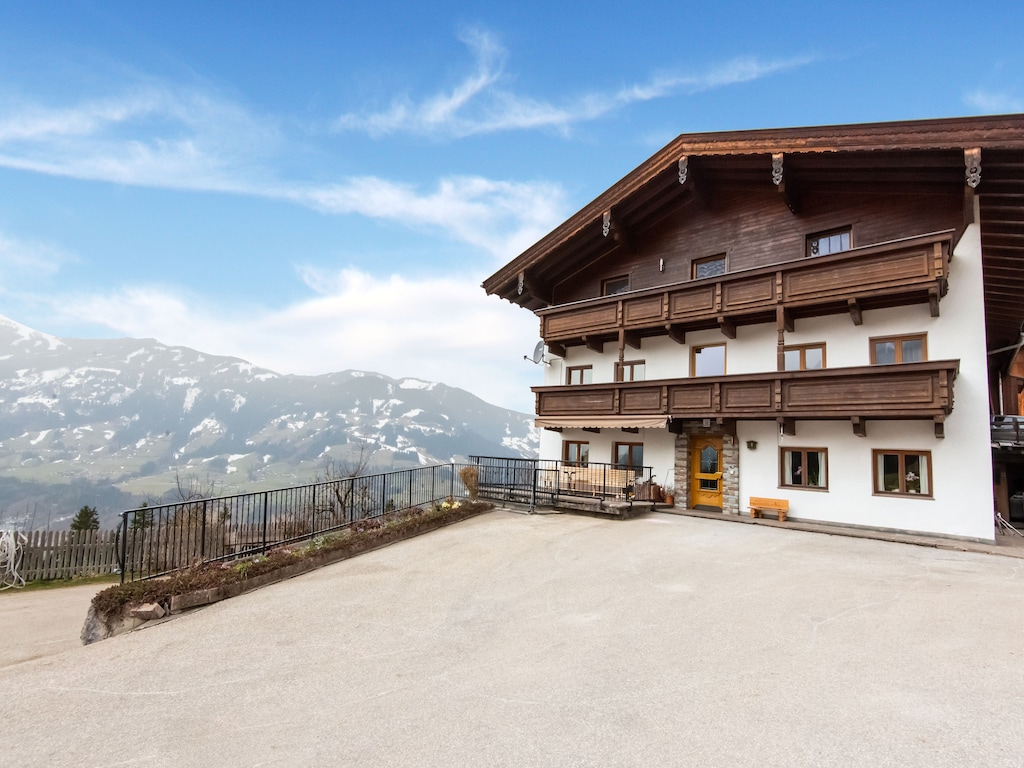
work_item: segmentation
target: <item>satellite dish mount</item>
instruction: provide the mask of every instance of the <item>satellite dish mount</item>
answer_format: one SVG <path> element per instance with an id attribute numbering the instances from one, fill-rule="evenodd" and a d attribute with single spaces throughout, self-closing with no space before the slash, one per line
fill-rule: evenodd
<path id="1" fill-rule="evenodd" d="M 544 359 L 544 341 L 539 341 L 536 345 L 533 352 L 532 357 L 524 355 L 522 359 L 528 360 L 537 365 L 550 365 L 550 361 Z"/>

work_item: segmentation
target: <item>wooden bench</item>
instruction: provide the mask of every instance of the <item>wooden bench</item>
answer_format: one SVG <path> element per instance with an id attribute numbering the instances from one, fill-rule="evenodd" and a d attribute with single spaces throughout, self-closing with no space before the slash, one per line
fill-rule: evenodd
<path id="1" fill-rule="evenodd" d="M 750 514 L 751 518 L 761 518 L 764 511 L 772 511 L 777 512 L 779 521 L 782 522 L 786 521 L 789 508 L 789 504 L 788 500 L 784 500 L 764 497 L 750 497 Z"/>

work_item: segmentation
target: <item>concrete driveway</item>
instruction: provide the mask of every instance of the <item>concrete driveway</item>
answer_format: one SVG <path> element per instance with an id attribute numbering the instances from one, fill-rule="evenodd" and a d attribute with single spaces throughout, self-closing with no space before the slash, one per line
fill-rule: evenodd
<path id="1" fill-rule="evenodd" d="M 0 668 L 44 657 L 80 647 L 80 634 L 85 614 L 94 595 L 111 584 L 93 584 L 38 591 L 23 592 L 12 588 L 0 593 Z"/>
<path id="2" fill-rule="evenodd" d="M 460 766 L 1021 766 L 1024 756 L 1024 564 L 1021 560 L 657 514 L 625 522 L 563 515 L 525 516 L 499 511 L 108 641 L 0 669 L 0 714 L 7 754 L 20 766 L 254 766 L 269 765 Z"/>

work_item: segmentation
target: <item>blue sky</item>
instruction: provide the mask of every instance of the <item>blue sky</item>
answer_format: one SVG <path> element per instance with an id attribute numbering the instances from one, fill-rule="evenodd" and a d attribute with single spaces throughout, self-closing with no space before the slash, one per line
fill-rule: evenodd
<path id="1" fill-rule="evenodd" d="M 286 373 L 310 374 L 352 368 L 438 380 L 468 389 L 492 402 L 529 411 L 539 371 L 521 358 L 538 340 L 535 316 L 483 293 L 479 282 L 680 133 L 939 117 L 1024 111 L 1024 3 L 644 3 L 471 3 L 61 2 L 5 0 L 0 5 L 0 314 L 51 334 L 80 337 L 147 337 L 241 358 Z"/>

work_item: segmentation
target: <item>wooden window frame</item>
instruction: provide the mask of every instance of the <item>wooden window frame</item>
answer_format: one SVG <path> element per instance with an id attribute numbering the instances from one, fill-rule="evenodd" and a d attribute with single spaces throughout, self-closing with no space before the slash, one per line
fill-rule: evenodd
<path id="1" fill-rule="evenodd" d="M 905 498 L 915 498 L 934 499 L 934 477 L 931 451 L 912 449 L 905 450 L 891 449 L 873 449 L 871 455 L 871 467 L 873 494 L 883 496 Z M 907 483 L 914 481 L 908 480 L 905 465 L 905 460 L 908 455 L 923 457 L 927 465 L 927 493 L 923 489 L 916 492 L 907 489 Z M 878 460 L 880 455 L 894 455 L 898 457 L 898 467 L 899 489 L 890 491 L 880 487 L 878 468 Z M 920 487 L 920 478 L 916 478 Z"/>
<path id="2" fill-rule="evenodd" d="M 589 463 L 589 449 L 590 445 L 589 441 L 569 440 L 563 440 L 562 447 L 562 452 L 563 462 L 568 466 L 587 467 Z M 571 459 L 569 448 L 572 445 L 577 446 L 577 456 L 581 456 L 580 447 L 586 446 L 586 458 Z"/>
<path id="3" fill-rule="evenodd" d="M 571 386 L 580 386 L 592 383 L 592 377 L 593 365 L 582 365 L 580 366 L 571 366 L 566 368 L 566 385 Z M 584 371 L 591 371 L 591 382 L 584 381 L 585 378 Z M 573 373 L 580 372 L 580 382 L 573 382 Z"/>
<path id="4" fill-rule="evenodd" d="M 728 272 L 727 253 L 721 253 L 705 257 L 692 260 L 691 265 L 691 279 L 713 279 L 716 277 L 720 277 Z M 722 261 L 723 269 L 722 274 L 701 278 L 697 277 L 698 266 L 718 261 Z"/>
<path id="5" fill-rule="evenodd" d="M 896 352 L 896 359 L 894 364 L 903 364 L 902 357 L 902 343 L 906 341 L 916 340 L 920 340 L 922 344 L 922 362 L 928 360 L 927 332 L 922 333 L 902 334 L 869 338 L 869 343 L 870 365 L 877 365 L 876 358 L 876 343 L 895 342 Z"/>
<path id="6" fill-rule="evenodd" d="M 811 343 L 792 345 L 783 345 L 783 351 L 782 366 L 781 370 L 809 370 L 806 366 L 806 351 L 812 349 L 820 349 L 822 360 L 822 369 L 827 368 L 826 347 L 826 342 Z M 785 367 L 785 353 L 799 351 L 800 355 L 800 364 L 799 368 L 791 369 Z"/>
<path id="7" fill-rule="evenodd" d="M 616 295 L 630 291 L 631 282 L 629 273 L 627 274 L 603 279 L 601 282 L 601 296 L 609 296 Z M 620 281 L 625 281 L 625 289 L 610 292 L 608 289 L 610 284 L 614 284 Z"/>
<path id="8" fill-rule="evenodd" d="M 646 380 L 646 364 L 645 360 L 633 360 L 631 361 L 624 361 L 616 363 L 615 372 L 615 378 L 616 382 L 638 381 L 642 381 Z M 635 370 L 637 366 L 644 366 L 644 377 L 639 379 L 635 378 Z M 630 378 L 626 379 L 624 376 L 627 367 L 630 371 Z"/>
<path id="9" fill-rule="evenodd" d="M 722 369 L 721 373 L 711 374 L 713 376 L 724 376 L 727 372 L 727 344 L 723 342 L 718 342 L 709 344 L 695 345 L 690 348 L 690 377 L 693 378 L 697 377 L 696 366 L 697 355 L 701 350 L 714 347 L 723 347 L 723 354 Z"/>
<path id="10" fill-rule="evenodd" d="M 643 469 L 643 460 L 642 456 L 644 445 L 642 442 L 614 442 L 612 448 L 612 464 L 617 469 Z M 620 464 L 618 460 L 619 447 L 625 447 L 629 448 L 627 456 L 628 460 L 626 464 Z M 633 449 L 638 447 L 641 451 L 641 460 L 639 464 L 633 463 Z"/>
<path id="11" fill-rule="evenodd" d="M 849 244 L 848 248 L 842 251 L 832 251 L 829 255 L 854 249 L 853 226 L 845 226 L 808 234 L 805 239 L 805 256 L 811 258 L 818 258 L 822 254 L 814 254 L 812 250 L 814 242 L 837 235 L 845 234 L 849 234 Z"/>
<path id="12" fill-rule="evenodd" d="M 779 487 L 804 490 L 819 491 L 828 491 L 829 470 L 828 465 L 828 449 L 824 447 L 797 447 L 779 446 Z M 805 483 L 795 484 L 787 481 L 785 469 L 785 456 L 786 452 L 801 453 L 801 468 L 808 466 L 807 457 L 808 453 L 815 453 L 822 454 L 825 482 L 822 486 Z"/>

